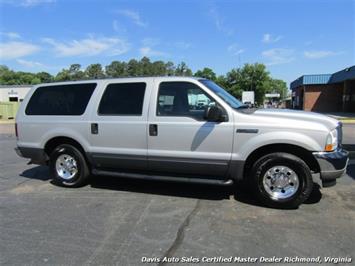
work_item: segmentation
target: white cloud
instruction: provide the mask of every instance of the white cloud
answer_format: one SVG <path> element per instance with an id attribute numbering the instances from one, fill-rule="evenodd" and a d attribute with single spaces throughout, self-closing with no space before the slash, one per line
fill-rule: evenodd
<path id="1" fill-rule="evenodd" d="M 145 46 L 147 47 L 142 47 L 139 49 L 140 53 L 142 56 L 153 57 L 159 56 L 164 57 L 168 56 L 168 54 L 164 52 L 152 49 L 153 48 L 149 47 Z"/>
<path id="2" fill-rule="evenodd" d="M 225 24 L 225 19 L 219 13 L 216 7 L 212 7 L 209 11 L 210 15 L 214 21 L 217 30 L 229 36 L 234 34 L 234 30 L 226 25 Z"/>
<path id="3" fill-rule="evenodd" d="M 291 62 L 295 59 L 294 56 L 294 50 L 290 49 L 279 48 L 276 48 L 268 50 L 262 52 L 262 56 L 267 60 L 266 65 L 276 65 L 283 64 Z"/>
<path id="4" fill-rule="evenodd" d="M 42 63 L 33 61 L 29 61 L 21 59 L 17 59 L 16 62 L 23 66 L 30 68 L 39 67 L 44 67 L 44 65 Z"/>
<path id="5" fill-rule="evenodd" d="M 0 43 L 0 59 L 5 60 L 14 59 L 33 54 L 39 50 L 40 50 L 40 47 L 36 45 L 29 43 L 24 42 L 10 41 L 12 42 Z"/>
<path id="6" fill-rule="evenodd" d="M 10 4 L 15 6 L 28 7 L 32 7 L 37 6 L 43 4 L 48 4 L 56 2 L 56 0 L 0 0 L 0 3 L 6 4 Z"/>
<path id="7" fill-rule="evenodd" d="M 126 32 L 126 28 L 119 24 L 117 20 L 113 20 L 112 25 L 114 31 L 117 32 Z"/>
<path id="8" fill-rule="evenodd" d="M 155 46 L 159 44 L 160 42 L 160 40 L 156 38 L 144 38 L 142 41 L 143 46 Z"/>
<path id="9" fill-rule="evenodd" d="M 19 39 L 21 38 L 20 34 L 19 34 L 15 32 L 0 32 L 0 35 L 4 36 L 9 39 Z"/>
<path id="10" fill-rule="evenodd" d="M 317 59 L 324 58 L 332 56 L 334 56 L 339 55 L 344 53 L 342 52 L 336 52 L 328 50 L 314 50 L 310 51 L 305 51 L 304 54 L 305 57 L 311 59 Z"/>
<path id="11" fill-rule="evenodd" d="M 142 42 L 142 46 L 139 50 L 141 56 L 154 57 L 165 57 L 169 55 L 168 53 L 152 48 L 160 44 L 160 40 L 156 38 L 145 38 L 140 42 Z"/>
<path id="12" fill-rule="evenodd" d="M 267 43 L 275 43 L 279 41 L 284 37 L 280 35 L 278 36 L 274 36 L 268 33 L 264 34 L 263 37 L 262 42 Z"/>
<path id="13" fill-rule="evenodd" d="M 245 49 L 238 48 L 240 47 L 236 44 L 231 44 L 233 45 L 228 46 L 227 51 L 228 49 L 228 52 L 232 54 L 234 56 L 240 55 L 241 54 L 245 52 Z"/>
<path id="14" fill-rule="evenodd" d="M 188 49 L 193 45 L 190 43 L 182 41 L 177 41 L 179 42 L 175 42 L 174 45 L 176 48 L 184 50 Z"/>
<path id="15" fill-rule="evenodd" d="M 69 42 L 59 42 L 51 38 L 47 38 L 41 39 L 45 42 L 52 45 L 57 55 L 62 57 L 71 56 L 92 56 L 105 53 L 107 55 L 119 55 L 125 53 L 129 50 L 129 44 L 125 41 L 121 39 L 117 38 L 97 38 L 92 37 L 84 39 L 78 40 L 73 40 Z"/>
<path id="16" fill-rule="evenodd" d="M 116 10 L 116 14 L 117 13 L 126 17 L 132 20 L 133 23 L 141 27 L 146 27 L 148 24 L 142 20 L 140 14 L 136 11 L 126 9 L 124 10 Z"/>
<path id="17" fill-rule="evenodd" d="M 42 4 L 54 3 L 57 0 L 22 0 L 21 2 L 20 0 L 20 5 L 21 5 L 25 7 L 29 7 L 36 6 Z"/>

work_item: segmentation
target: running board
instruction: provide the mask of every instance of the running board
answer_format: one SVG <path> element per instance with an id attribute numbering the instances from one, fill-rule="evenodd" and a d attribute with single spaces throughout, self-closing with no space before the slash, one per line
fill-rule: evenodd
<path id="1" fill-rule="evenodd" d="M 199 178 L 190 178 L 182 177 L 166 176 L 154 175 L 142 174 L 130 173 L 118 172 L 93 169 L 92 172 L 93 176 L 94 175 L 112 176 L 117 177 L 130 178 L 148 180 L 160 181 L 179 182 L 191 183 L 206 184 L 212 185 L 229 186 L 233 184 L 233 180 L 230 179 L 226 180 L 207 179 Z"/>

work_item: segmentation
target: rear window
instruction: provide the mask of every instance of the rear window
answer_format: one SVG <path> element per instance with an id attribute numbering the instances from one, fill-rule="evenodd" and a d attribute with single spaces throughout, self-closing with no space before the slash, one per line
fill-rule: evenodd
<path id="1" fill-rule="evenodd" d="M 114 84 L 109 84 L 106 88 L 101 100 L 98 111 L 98 115 L 127 115 L 138 116 L 142 115 L 142 111 L 145 91 L 146 83 L 118 83 Z"/>
<path id="2" fill-rule="evenodd" d="M 77 84 L 59 85 L 38 87 L 32 96 L 26 108 L 25 114 L 29 115 L 71 115 L 75 116 L 82 115 L 85 111 L 86 107 L 97 84 L 95 83 L 86 83 L 84 84 Z"/>

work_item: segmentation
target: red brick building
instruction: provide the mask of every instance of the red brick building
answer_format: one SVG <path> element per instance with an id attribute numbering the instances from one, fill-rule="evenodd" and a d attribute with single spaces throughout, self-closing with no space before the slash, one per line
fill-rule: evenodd
<path id="1" fill-rule="evenodd" d="M 355 112 L 355 66 L 353 66 L 332 74 L 308 75 L 302 76 L 290 84 L 290 87 L 292 91 L 292 107 L 295 109 L 302 109 L 307 111 L 326 112 Z"/>

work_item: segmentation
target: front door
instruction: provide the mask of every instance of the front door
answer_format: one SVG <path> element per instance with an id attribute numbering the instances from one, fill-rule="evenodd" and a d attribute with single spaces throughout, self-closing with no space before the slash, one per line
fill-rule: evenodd
<path id="1" fill-rule="evenodd" d="M 213 178 L 223 178 L 227 172 L 231 157 L 233 141 L 233 127 L 232 116 L 229 117 L 226 122 L 207 122 L 204 118 L 204 113 L 207 106 L 220 104 L 196 83 L 184 82 L 176 82 L 166 81 L 155 85 L 152 93 L 149 113 L 148 152 L 148 168 L 152 171 L 162 173 L 172 174 L 191 175 L 204 177 L 209 176 Z"/>

